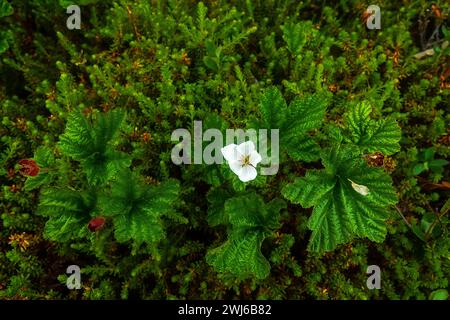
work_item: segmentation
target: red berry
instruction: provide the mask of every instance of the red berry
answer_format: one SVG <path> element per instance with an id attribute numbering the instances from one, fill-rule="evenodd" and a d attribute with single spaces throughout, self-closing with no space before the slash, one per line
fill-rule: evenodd
<path id="1" fill-rule="evenodd" d="M 34 160 L 30 159 L 22 159 L 24 160 L 20 160 L 19 162 L 20 166 L 21 164 L 20 173 L 25 176 L 29 176 L 33 177 L 39 174 L 40 169 L 36 162 Z"/>
<path id="2" fill-rule="evenodd" d="M 91 219 L 88 225 L 88 229 L 92 232 L 94 232 L 98 231 L 102 229 L 106 220 L 105 218 L 101 217 L 95 217 Z"/>

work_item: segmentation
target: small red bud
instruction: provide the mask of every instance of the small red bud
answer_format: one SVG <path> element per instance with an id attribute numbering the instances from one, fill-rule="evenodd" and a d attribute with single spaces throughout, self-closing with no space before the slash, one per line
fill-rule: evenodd
<path id="1" fill-rule="evenodd" d="M 40 169 L 36 162 L 34 160 L 30 159 L 22 159 L 24 160 L 20 160 L 19 162 L 20 166 L 21 164 L 20 173 L 25 176 L 29 176 L 33 177 L 39 174 Z"/>
<path id="2" fill-rule="evenodd" d="M 102 229 L 106 220 L 105 218 L 101 217 L 95 217 L 91 219 L 88 225 L 88 229 L 92 232 L 94 232 L 98 231 Z"/>

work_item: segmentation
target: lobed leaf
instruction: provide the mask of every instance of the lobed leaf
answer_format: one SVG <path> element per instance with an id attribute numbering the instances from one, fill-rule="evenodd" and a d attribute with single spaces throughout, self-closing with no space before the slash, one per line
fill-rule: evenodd
<path id="1" fill-rule="evenodd" d="M 356 151 L 351 147 L 334 147 L 322 153 L 322 159 L 325 169 L 308 171 L 305 177 L 297 179 L 283 188 L 282 193 L 291 202 L 301 204 L 304 208 L 314 207 L 312 214 L 308 222 L 308 227 L 313 231 L 308 247 L 310 251 L 321 253 L 333 250 L 340 244 L 349 242 L 356 237 L 366 237 L 373 241 L 380 242 L 385 238 L 386 232 L 385 221 L 389 215 L 388 207 L 397 202 L 397 197 L 392 186 L 391 178 L 382 169 L 369 167 L 363 160 L 355 158 Z M 361 194 L 355 187 L 355 183 L 370 190 L 367 195 Z"/>
<path id="2" fill-rule="evenodd" d="M 46 223 L 44 232 L 47 238 L 61 242 L 65 242 L 82 236 L 87 233 L 87 225 L 91 216 L 91 212 L 95 210 L 95 198 L 92 193 L 65 189 L 59 189 L 54 188 L 44 190 L 41 195 L 40 202 L 37 211 L 39 215 L 50 217 Z"/>
<path id="3" fill-rule="evenodd" d="M 401 138 L 401 130 L 396 121 L 391 118 L 381 119 L 377 121 L 370 119 L 371 107 L 365 103 L 361 103 L 352 108 L 346 117 L 346 122 L 348 129 L 349 140 L 356 145 L 359 146 L 362 152 L 380 152 L 386 155 L 390 155 L 399 151 L 400 147 L 399 142 Z"/>
<path id="4" fill-rule="evenodd" d="M 243 277 L 254 276 L 259 279 L 267 277 L 270 271 L 270 265 L 261 252 L 261 246 L 265 238 L 271 234 L 273 230 L 279 227 L 279 212 L 286 206 L 285 202 L 280 199 L 276 199 L 267 204 L 265 204 L 262 198 L 253 192 L 244 196 L 239 196 L 226 200 L 225 205 L 225 214 L 228 216 L 231 227 L 227 241 L 219 247 L 209 250 L 206 258 L 208 263 L 214 267 L 219 272 L 229 272 L 239 277 Z"/>
<path id="5" fill-rule="evenodd" d="M 101 196 L 99 205 L 104 215 L 113 217 L 116 239 L 121 242 L 132 240 L 138 243 L 146 242 L 149 243 L 160 241 L 165 235 L 161 216 L 170 213 L 178 196 L 179 190 L 179 185 L 177 181 L 173 180 L 169 180 L 157 186 L 150 186 L 144 185 L 140 182 L 138 177 L 127 170 L 119 174 L 117 179 L 112 186 L 111 193 Z"/>

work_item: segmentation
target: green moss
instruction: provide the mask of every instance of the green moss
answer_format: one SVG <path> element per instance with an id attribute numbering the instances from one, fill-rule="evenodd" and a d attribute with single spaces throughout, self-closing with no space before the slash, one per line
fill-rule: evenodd
<path id="1" fill-rule="evenodd" d="M 441 297 L 450 277 L 448 227 L 448 165 L 441 160 L 449 159 L 450 98 L 448 1 L 435 1 L 434 11 L 428 1 L 416 0 L 404 7 L 393 1 L 379 1 L 382 18 L 381 30 L 368 30 L 362 18 L 367 3 L 360 1 L 325 2 L 319 7 L 312 1 L 214 1 L 126 1 L 117 2 L 83 1 L 81 8 L 82 29 L 69 31 L 66 26 L 65 1 L 8 1 L 0 2 L 0 298 L 31 299 L 125 299 L 129 298 L 150 299 L 424 299 Z M 227 200 L 253 192 L 266 204 L 282 196 L 281 190 L 296 177 L 303 177 L 307 170 L 323 168 L 317 154 L 303 154 L 297 140 L 285 138 L 286 149 L 282 150 L 279 174 L 258 179 L 244 186 L 227 168 L 207 165 L 175 166 L 171 160 L 171 132 L 178 128 L 193 129 L 193 120 L 201 120 L 210 128 L 251 128 L 263 122 L 279 123 L 293 136 L 318 151 L 338 142 L 360 145 L 362 158 L 373 165 L 367 152 L 386 151 L 379 169 L 390 175 L 399 200 L 386 218 L 386 237 L 381 243 L 358 238 L 320 256 L 308 251 L 310 210 L 291 202 L 280 213 L 279 226 L 272 228 L 261 244 L 261 254 L 271 266 L 267 277 L 237 277 L 225 267 L 220 274 L 206 262 L 207 251 L 224 244 L 232 230 L 227 216 L 211 227 L 211 215 L 221 215 Z M 180 184 L 178 195 L 157 222 L 164 234 L 155 242 L 118 241 L 115 235 L 117 220 L 108 219 L 101 230 L 90 234 L 83 219 L 82 232 L 65 240 L 45 236 L 44 227 L 51 219 L 37 215 L 41 191 L 50 187 L 105 194 L 114 189 L 115 170 L 102 166 L 110 175 L 97 179 L 95 192 L 86 173 L 87 159 L 72 159 L 59 142 L 74 112 L 81 112 L 86 119 L 99 119 L 105 111 L 120 109 L 127 114 L 117 135 L 108 140 L 108 148 L 129 157 L 122 167 L 128 167 L 156 192 L 173 178 Z M 372 129 L 394 118 L 402 130 L 398 150 L 398 131 L 393 142 L 364 145 Z M 53 160 L 41 168 L 42 180 L 28 179 L 21 174 L 19 160 L 38 157 L 44 151 Z M 328 101 L 313 126 L 303 126 L 300 116 L 308 110 L 295 111 L 296 101 L 312 101 Z M 371 129 L 355 132 L 347 116 L 361 104 L 370 106 Z M 78 292 L 66 290 L 64 274 L 71 263 L 82 267 L 82 290 Z M 280 103 L 281 113 L 270 114 L 260 98 L 275 87 L 288 103 Z M 368 264 L 380 265 L 382 290 L 368 290 L 366 286 Z M 434 53 L 417 59 L 417 54 L 432 48 Z M 90 216 L 101 214 L 93 200 Z M 109 131 L 106 121 L 96 134 Z M 430 38 L 435 29 L 438 38 Z"/>

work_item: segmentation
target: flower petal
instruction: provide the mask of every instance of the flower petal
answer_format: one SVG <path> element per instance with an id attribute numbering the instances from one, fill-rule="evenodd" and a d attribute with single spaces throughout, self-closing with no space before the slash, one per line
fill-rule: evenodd
<path id="1" fill-rule="evenodd" d="M 251 152 L 249 161 L 252 166 L 256 167 L 258 163 L 260 163 L 262 160 L 262 158 L 260 154 L 255 150 L 252 152 Z"/>
<path id="2" fill-rule="evenodd" d="M 239 178 L 242 182 L 247 182 L 256 178 L 257 174 L 257 172 L 255 168 L 251 166 L 247 165 L 247 166 L 242 167 L 240 176 L 239 174 L 238 176 Z"/>
<path id="3" fill-rule="evenodd" d="M 237 146 L 236 144 L 230 144 L 226 146 L 222 148 L 221 147 L 221 152 L 224 157 L 228 162 L 235 161 L 237 160 L 237 157 L 238 155 L 236 150 Z"/>
<path id="4" fill-rule="evenodd" d="M 242 155 L 248 155 L 252 153 L 255 149 L 254 143 L 251 141 L 247 141 L 243 143 L 242 143 L 236 147 L 237 151 Z"/>
<path id="5" fill-rule="evenodd" d="M 229 164 L 230 169 L 237 175 L 240 176 L 242 174 L 243 168 L 243 167 L 239 161 L 230 161 Z"/>

